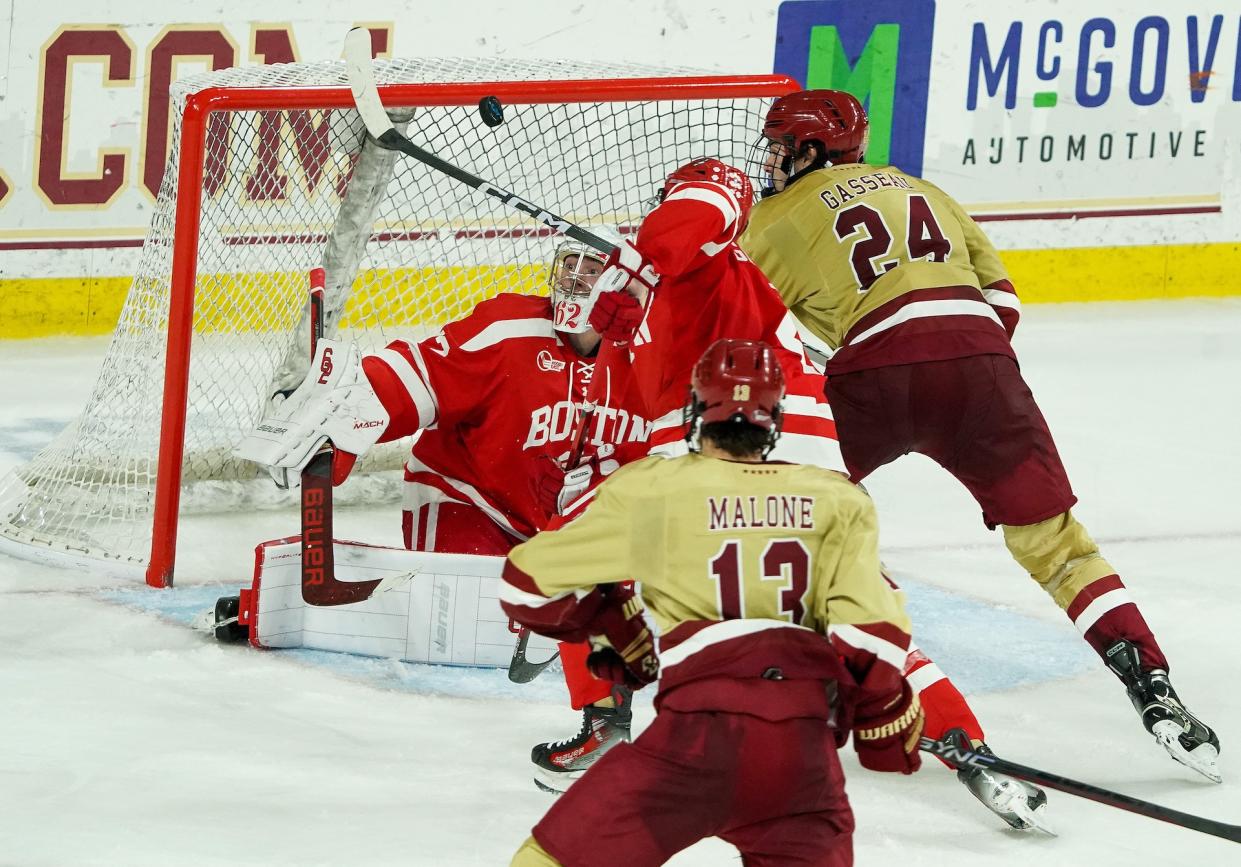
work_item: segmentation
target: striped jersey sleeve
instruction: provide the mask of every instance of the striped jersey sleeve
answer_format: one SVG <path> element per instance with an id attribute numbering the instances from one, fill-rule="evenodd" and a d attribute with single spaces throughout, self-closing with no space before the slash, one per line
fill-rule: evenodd
<path id="1" fill-rule="evenodd" d="M 661 277 L 678 275 L 690 269 L 700 257 L 714 257 L 726 248 L 739 233 L 741 213 L 734 197 L 722 185 L 706 181 L 682 183 L 673 189 L 659 206 L 643 220 L 635 245 L 652 264 Z"/>
<path id="2" fill-rule="evenodd" d="M 392 420 L 382 441 L 395 440 L 435 424 L 448 428 L 478 415 L 481 406 L 492 397 L 492 392 L 507 376 L 503 346 L 512 338 L 537 337 L 555 339 L 546 297 L 505 294 L 479 304 L 470 315 L 446 325 L 441 331 L 419 342 L 396 340 L 380 351 L 363 357 L 363 369 Z"/>
<path id="3" fill-rule="evenodd" d="M 959 224 L 965 239 L 970 262 L 976 274 L 985 300 L 995 312 L 1009 337 L 1013 337 L 1021 312 L 1021 302 L 998 253 L 988 237 L 957 201 L 929 182 L 919 178 L 918 183 L 928 188 L 938 195 L 937 202 L 949 209 Z"/>

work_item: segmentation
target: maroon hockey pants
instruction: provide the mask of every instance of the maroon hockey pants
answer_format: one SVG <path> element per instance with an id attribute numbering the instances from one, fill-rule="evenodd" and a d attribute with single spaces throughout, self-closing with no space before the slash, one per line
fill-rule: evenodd
<path id="1" fill-rule="evenodd" d="M 834 415 L 844 460 L 854 482 L 862 481 L 873 470 L 913 451 L 938 462 L 967 488 L 983 509 L 983 520 L 991 529 L 998 525 L 1023 526 L 1037 523 L 1068 511 L 1076 500 L 1047 425 L 1014 360 L 1003 355 L 983 355 L 954 359 L 877 368 L 829 376 L 825 390 Z"/>
<path id="2" fill-rule="evenodd" d="M 539 844 L 565 867 L 635 867 L 662 864 L 675 853 L 708 836 L 717 836 L 737 846 L 749 867 L 847 867 L 852 864 L 853 821 L 832 731 L 823 720 L 799 719 L 770 722 L 749 715 L 718 712 L 686 713 L 664 710 L 633 743 L 615 746 L 558 800 L 532 831 Z"/>

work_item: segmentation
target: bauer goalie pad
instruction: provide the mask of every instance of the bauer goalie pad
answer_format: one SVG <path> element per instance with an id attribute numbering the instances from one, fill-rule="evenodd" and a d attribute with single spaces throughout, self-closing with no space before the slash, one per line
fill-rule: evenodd
<path id="1" fill-rule="evenodd" d="M 250 644 L 264 649 L 305 648 L 424 663 L 507 668 L 517 639 L 497 601 L 503 557 L 419 552 L 338 540 L 334 541 L 335 571 L 332 580 L 347 583 L 380 580 L 370 597 L 360 602 L 324 607 L 309 604 L 303 600 L 300 536 L 260 543 L 257 547 L 252 588 L 241 592 L 238 624 L 248 626 Z M 528 645 L 533 657 L 544 658 L 554 655 L 556 643 L 533 635 Z"/>

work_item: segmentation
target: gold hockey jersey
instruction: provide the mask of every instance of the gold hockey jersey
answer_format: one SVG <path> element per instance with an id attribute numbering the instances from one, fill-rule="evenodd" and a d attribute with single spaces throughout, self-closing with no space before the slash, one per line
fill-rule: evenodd
<path id="1" fill-rule="evenodd" d="M 634 579 L 658 633 L 662 669 L 659 702 L 690 682 L 717 681 L 716 688 L 685 692 L 678 709 L 737 709 L 738 702 L 755 713 L 737 691 L 735 682 L 792 679 L 843 681 L 849 690 L 861 686 L 860 701 L 898 693 L 909 640 L 909 624 L 899 597 L 880 575 L 876 513 L 868 497 L 841 475 L 811 466 L 776 463 L 740 463 L 693 454 L 674 459 L 649 458 L 626 466 L 601 485 L 583 515 L 565 527 L 540 534 L 511 551 L 500 596 L 507 613 L 536 630 L 553 633 L 574 620 L 576 607 L 592 586 Z M 764 693 L 762 716 L 775 717 L 828 714 L 826 691 L 817 688 L 817 709 Z"/>
<path id="2" fill-rule="evenodd" d="M 957 202 L 933 184 L 889 167 L 849 164 L 814 171 L 756 205 L 740 244 L 777 288 L 792 312 L 836 353 L 827 367 L 829 374 L 881 366 L 993 353 L 1013 355 L 1009 341 L 1019 315 L 1019 301 L 993 245 Z"/>

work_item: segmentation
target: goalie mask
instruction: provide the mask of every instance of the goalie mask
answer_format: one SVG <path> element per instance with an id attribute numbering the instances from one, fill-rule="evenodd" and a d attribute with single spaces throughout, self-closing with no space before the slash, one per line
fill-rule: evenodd
<path id="1" fill-rule="evenodd" d="M 690 403 L 686 410 L 688 425 L 687 439 L 692 451 L 698 451 L 701 425 L 719 422 L 747 423 L 768 434 L 762 449 L 764 458 L 774 446 L 779 436 L 781 424 L 780 404 L 785 392 L 783 372 L 772 348 L 764 342 L 739 339 L 721 339 L 711 345 L 697 363 L 692 374 Z"/>
<path id="2" fill-rule="evenodd" d="M 566 240 L 557 247 L 550 271 L 549 278 L 555 330 L 567 333 L 582 333 L 590 329 L 588 320 L 594 300 L 593 290 L 595 282 L 606 267 L 606 255 L 576 240 Z M 620 244 L 621 235 L 613 229 L 594 227 L 589 231 L 614 244 Z"/>

